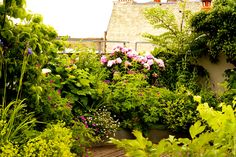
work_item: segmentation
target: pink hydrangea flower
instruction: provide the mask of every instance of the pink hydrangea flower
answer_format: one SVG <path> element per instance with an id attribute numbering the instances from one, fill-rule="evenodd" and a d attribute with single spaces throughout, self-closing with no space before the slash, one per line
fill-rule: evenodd
<path id="1" fill-rule="evenodd" d="M 143 66 L 148 70 L 150 70 L 150 65 L 148 63 L 144 63 Z"/>
<path id="2" fill-rule="evenodd" d="M 116 58 L 115 62 L 118 64 L 122 63 L 122 59 L 119 57 L 117 58 Z"/>
<path id="3" fill-rule="evenodd" d="M 139 59 L 140 61 L 139 56 L 136 56 L 134 57 L 133 58 L 134 61 L 139 61 Z"/>
<path id="4" fill-rule="evenodd" d="M 127 52 L 132 52 L 132 50 L 133 49 L 129 48 L 128 47 Z"/>
<path id="5" fill-rule="evenodd" d="M 106 61 L 108 61 L 106 56 L 104 55 L 103 55 L 100 60 L 101 63 L 104 64 L 108 62 Z"/>
<path id="6" fill-rule="evenodd" d="M 133 54 L 132 51 L 128 51 L 127 53 L 127 57 L 132 58 L 133 58 Z"/>
<path id="7" fill-rule="evenodd" d="M 119 45 L 113 48 L 113 52 L 118 52 L 122 50 L 123 48 L 123 47 Z"/>
<path id="8" fill-rule="evenodd" d="M 131 51 L 127 51 L 127 57 L 132 59 L 138 56 L 137 52 L 135 51 L 129 50 Z"/>
<path id="9" fill-rule="evenodd" d="M 154 59 L 156 63 L 157 63 L 159 67 L 164 68 L 165 68 L 164 61 L 161 59 L 155 59 L 157 58 Z"/>
<path id="10" fill-rule="evenodd" d="M 153 65 L 154 63 L 153 59 L 148 59 L 147 62 L 148 65 L 149 63 L 149 66 Z"/>
<path id="11" fill-rule="evenodd" d="M 128 48 L 121 48 L 121 52 L 125 54 L 128 52 Z"/>
<path id="12" fill-rule="evenodd" d="M 139 63 L 140 61 L 142 65 L 143 64 L 147 62 L 147 58 L 144 56 L 140 56 L 139 59 Z"/>
<path id="13" fill-rule="evenodd" d="M 152 54 L 148 53 L 145 55 L 147 59 L 153 59 L 154 58 Z"/>
<path id="14" fill-rule="evenodd" d="M 111 67 L 114 63 L 115 65 L 115 61 L 113 60 L 109 60 L 107 63 L 107 67 Z"/>

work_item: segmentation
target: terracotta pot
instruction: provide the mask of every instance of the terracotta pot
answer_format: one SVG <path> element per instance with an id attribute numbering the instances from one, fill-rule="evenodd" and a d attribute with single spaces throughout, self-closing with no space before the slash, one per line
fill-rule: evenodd
<path id="1" fill-rule="evenodd" d="M 202 6 L 202 8 L 201 9 L 205 11 L 209 11 L 211 8 L 211 6 Z"/>

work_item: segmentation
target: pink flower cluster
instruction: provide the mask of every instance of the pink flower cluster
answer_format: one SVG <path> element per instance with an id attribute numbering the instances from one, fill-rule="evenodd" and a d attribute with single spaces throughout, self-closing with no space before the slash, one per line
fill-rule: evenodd
<path id="1" fill-rule="evenodd" d="M 93 119 L 94 118 L 90 117 L 80 116 L 81 119 L 86 128 L 90 127 L 89 126 L 89 125 Z M 93 123 L 92 122 L 92 126 L 94 127 L 97 125 Z"/>
<path id="2" fill-rule="evenodd" d="M 151 53 L 147 53 L 144 55 L 138 55 L 138 53 L 137 52 L 132 50 L 133 49 L 126 48 L 120 47 L 122 46 L 118 46 L 113 49 L 113 51 L 108 55 L 110 55 L 109 58 L 114 58 L 115 56 L 115 59 L 112 59 L 108 60 L 108 57 L 104 55 L 101 57 L 100 62 L 105 65 L 107 65 L 107 67 L 111 67 L 116 64 L 120 64 L 123 62 L 121 58 L 120 58 L 122 54 L 122 56 L 127 58 L 129 60 L 124 61 L 124 64 L 126 68 L 130 66 L 132 66 L 132 62 L 137 62 L 143 65 L 143 67 L 147 69 L 148 70 L 150 70 L 151 66 L 156 63 L 160 68 L 165 68 L 165 66 L 163 60 L 155 58 Z M 118 56 L 120 57 L 117 57 Z"/>
<path id="3" fill-rule="evenodd" d="M 106 56 L 104 55 L 103 55 L 100 60 L 101 63 L 103 64 L 107 64 L 108 67 L 112 67 L 112 65 L 117 64 L 121 64 L 122 63 L 122 59 L 119 57 L 113 60 L 108 60 Z"/>

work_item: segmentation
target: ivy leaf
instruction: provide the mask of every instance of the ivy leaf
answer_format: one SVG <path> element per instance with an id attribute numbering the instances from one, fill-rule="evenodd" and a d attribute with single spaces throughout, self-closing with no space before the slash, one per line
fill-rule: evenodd
<path id="1" fill-rule="evenodd" d="M 196 136 L 197 135 L 203 132 L 204 131 L 206 126 L 201 126 L 201 122 L 199 121 L 198 121 L 193 125 L 191 126 L 189 130 L 190 132 L 191 137 L 194 139 Z"/>

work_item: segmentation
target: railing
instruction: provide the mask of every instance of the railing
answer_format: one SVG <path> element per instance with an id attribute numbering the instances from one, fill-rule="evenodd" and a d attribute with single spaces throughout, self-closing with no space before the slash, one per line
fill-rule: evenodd
<path id="1" fill-rule="evenodd" d="M 125 48 L 127 44 L 131 42 L 127 41 L 113 40 L 105 40 L 102 38 L 98 39 L 98 38 L 85 39 L 75 38 L 68 38 L 68 41 L 72 41 L 81 43 L 86 42 L 97 43 L 97 51 L 100 52 L 106 52 L 107 44 L 108 43 L 122 43 Z"/>
<path id="2" fill-rule="evenodd" d="M 89 42 L 94 43 L 98 46 L 95 47 L 97 47 L 96 49 L 98 53 L 104 52 L 105 54 L 107 51 L 107 44 L 110 43 L 121 43 L 125 48 L 127 45 L 128 44 L 134 44 L 134 50 L 137 51 L 138 51 L 139 47 L 139 45 L 148 44 L 152 44 L 150 45 L 155 46 L 151 43 L 146 41 L 140 41 L 134 42 L 119 40 L 105 40 L 102 38 L 93 38 L 89 39 L 88 37 L 88 39 L 76 38 L 68 38 L 68 41 L 74 42 L 83 43 Z"/>

